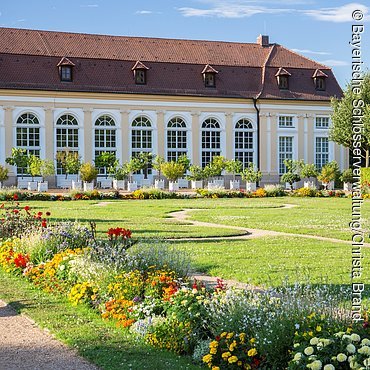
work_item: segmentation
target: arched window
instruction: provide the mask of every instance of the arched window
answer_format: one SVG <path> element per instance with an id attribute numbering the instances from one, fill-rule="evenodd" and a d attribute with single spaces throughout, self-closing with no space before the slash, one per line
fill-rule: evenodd
<path id="1" fill-rule="evenodd" d="M 141 152 L 145 152 L 152 153 L 152 125 L 149 119 L 143 116 L 138 116 L 132 123 L 131 139 L 132 155 L 133 157 L 137 156 Z M 147 174 L 151 174 L 151 165 L 150 163 Z"/>
<path id="2" fill-rule="evenodd" d="M 56 123 L 57 128 L 56 129 L 56 151 L 58 152 L 67 149 L 71 152 L 78 152 L 79 144 L 78 136 L 79 136 L 78 124 L 77 120 L 73 115 L 69 114 L 65 114 L 58 119 Z M 64 172 L 57 162 L 57 174 L 63 174 Z"/>
<path id="3" fill-rule="evenodd" d="M 95 147 L 94 158 L 97 158 L 101 153 L 108 152 L 114 153 L 116 156 L 116 127 L 114 119 L 107 115 L 102 115 L 95 121 L 94 138 L 94 143 Z M 105 175 L 105 168 L 99 168 L 99 173 Z"/>
<path id="4" fill-rule="evenodd" d="M 16 124 L 16 147 L 26 149 L 27 153 L 31 155 L 40 156 L 40 147 L 41 149 L 40 140 L 40 126 L 38 118 L 34 114 L 30 113 L 25 113 L 18 117 Z M 17 173 L 25 173 L 27 169 L 17 168 Z"/>
<path id="5" fill-rule="evenodd" d="M 211 162 L 213 157 L 221 155 L 221 134 L 220 125 L 218 121 L 213 118 L 209 118 L 202 123 L 202 133 L 201 137 L 202 155 L 202 167 L 204 167 Z"/>
<path id="6" fill-rule="evenodd" d="M 253 137 L 253 127 L 251 122 L 247 119 L 242 118 L 238 121 L 235 126 L 235 144 L 234 142 L 235 155 L 234 153 L 235 158 L 243 163 L 244 168 L 248 166 L 249 163 L 253 163 L 254 148 Z"/>
<path id="7" fill-rule="evenodd" d="M 179 118 L 180 117 L 175 117 L 168 122 L 167 127 L 167 161 L 177 161 L 178 157 L 182 155 L 187 155 L 187 129 L 186 124 L 183 119 Z"/>

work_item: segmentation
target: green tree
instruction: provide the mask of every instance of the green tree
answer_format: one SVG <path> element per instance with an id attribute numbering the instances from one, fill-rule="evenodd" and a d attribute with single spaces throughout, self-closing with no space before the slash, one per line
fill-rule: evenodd
<path id="1" fill-rule="evenodd" d="M 95 165 L 98 169 L 100 168 L 104 169 L 105 178 L 107 178 L 108 174 L 112 174 L 114 171 L 115 167 L 117 167 L 118 161 L 117 161 L 115 153 L 111 152 L 104 152 L 100 154 L 95 158 Z"/>
<path id="2" fill-rule="evenodd" d="M 58 151 L 56 155 L 56 159 L 65 174 L 65 177 L 67 180 L 68 174 L 78 174 L 79 171 L 81 166 L 81 158 L 77 152 L 72 152 L 67 149 L 66 149 L 62 151 Z"/>
<path id="3" fill-rule="evenodd" d="M 184 173 L 184 165 L 180 163 L 172 161 L 171 162 L 167 162 L 162 165 L 162 172 L 163 174 L 169 181 L 174 182 L 178 180 Z"/>
<path id="4" fill-rule="evenodd" d="M 159 181 L 160 179 L 162 170 L 161 168 L 165 161 L 164 157 L 157 155 L 155 156 L 153 163 L 153 167 L 157 172 L 157 176 Z"/>
<path id="5" fill-rule="evenodd" d="M 286 172 L 282 175 L 281 180 L 283 182 L 289 183 L 291 189 L 293 189 L 293 184 L 301 180 L 300 172 L 302 168 L 303 164 L 302 160 L 297 161 L 297 160 L 286 159 L 288 160 L 284 160 L 284 164 L 286 168 Z"/>
<path id="6" fill-rule="evenodd" d="M 26 149 L 20 148 L 12 148 L 12 153 L 11 157 L 6 158 L 5 162 L 11 165 L 16 166 L 17 166 L 17 168 L 21 173 L 21 177 L 23 178 L 25 169 L 27 169 L 29 164 L 29 156 Z"/>
<path id="7" fill-rule="evenodd" d="M 329 139 L 348 148 L 352 148 L 354 143 L 352 130 L 353 112 L 353 104 L 362 104 L 358 101 L 363 100 L 364 106 L 362 107 L 363 113 L 362 121 L 364 125 L 361 144 L 362 148 L 362 157 L 365 158 L 366 167 L 369 167 L 370 134 L 370 71 L 364 75 L 364 77 L 361 89 L 361 94 L 357 95 L 353 91 L 353 87 L 350 83 L 344 92 L 344 96 L 340 100 L 333 98 L 331 104 L 333 109 L 332 120 L 332 125 L 329 134 Z"/>
<path id="8" fill-rule="evenodd" d="M 235 179 L 236 175 L 241 173 L 243 170 L 243 164 L 242 162 L 238 160 L 232 159 L 233 160 L 228 160 L 226 163 L 226 171 L 233 174 L 233 181 L 235 181 Z"/>

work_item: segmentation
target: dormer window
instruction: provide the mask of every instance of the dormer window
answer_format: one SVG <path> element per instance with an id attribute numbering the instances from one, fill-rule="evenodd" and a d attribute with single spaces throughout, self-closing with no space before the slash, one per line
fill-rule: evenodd
<path id="1" fill-rule="evenodd" d="M 59 69 L 59 71 L 60 81 L 65 82 L 72 82 L 73 80 L 73 67 L 76 65 L 64 56 L 60 61 L 57 66 Z"/>
<path id="2" fill-rule="evenodd" d="M 319 91 L 323 91 L 326 90 L 326 78 L 328 78 L 328 75 L 327 75 L 322 71 L 318 69 L 316 69 L 312 77 L 314 79 L 315 89 Z"/>
<path id="3" fill-rule="evenodd" d="M 216 74 L 218 74 L 218 71 L 208 64 L 207 64 L 203 70 L 202 72 L 203 76 L 204 83 L 205 87 L 216 87 Z"/>
<path id="4" fill-rule="evenodd" d="M 134 74 L 135 84 L 141 85 L 145 85 L 147 82 L 147 71 L 149 68 L 139 61 L 137 61 L 133 67 L 132 69 Z"/>
<path id="5" fill-rule="evenodd" d="M 284 90 L 288 90 L 289 88 L 289 78 L 291 75 L 287 70 L 281 67 L 280 67 L 278 71 L 275 75 L 276 76 L 279 89 Z"/>

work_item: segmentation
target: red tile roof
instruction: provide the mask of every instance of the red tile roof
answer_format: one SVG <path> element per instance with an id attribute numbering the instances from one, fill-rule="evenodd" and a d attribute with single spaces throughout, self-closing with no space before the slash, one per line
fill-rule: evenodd
<path id="1" fill-rule="evenodd" d="M 340 96 L 342 92 L 330 68 L 302 56 L 276 44 L 266 46 L 250 43 L 184 40 L 97 35 L 5 28 L 0 28 L 0 88 L 100 92 L 213 96 L 218 97 L 239 97 L 250 98 L 258 95 L 262 98 L 322 100 L 329 100 L 332 95 Z M 75 65 L 73 82 L 60 82 L 57 66 L 63 56 Z M 139 61 L 148 68 L 147 85 L 136 85 L 131 71 L 134 64 Z M 217 71 L 217 88 L 205 88 L 201 72 L 208 63 Z M 327 90 L 323 92 L 315 92 L 312 76 L 316 69 L 324 70 L 328 77 Z M 279 91 L 275 75 L 279 68 L 287 68 L 291 72 L 289 91 Z"/>

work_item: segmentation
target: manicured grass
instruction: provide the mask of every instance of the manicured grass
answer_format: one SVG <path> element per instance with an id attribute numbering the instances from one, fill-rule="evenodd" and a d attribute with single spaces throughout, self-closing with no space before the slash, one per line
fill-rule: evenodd
<path id="1" fill-rule="evenodd" d="M 175 243 L 176 247 L 191 253 L 194 267 L 198 270 L 214 276 L 246 282 L 254 285 L 279 286 L 287 276 L 291 282 L 300 281 L 315 283 L 325 282 L 332 284 L 349 284 L 351 268 L 351 244 L 334 243 L 303 238 L 278 236 L 280 237 L 267 237 L 245 240 L 235 240 L 206 242 L 189 242 Z M 363 266 L 364 270 L 363 282 L 370 282 L 370 248 L 363 248 Z"/>
<path id="2" fill-rule="evenodd" d="M 73 307 L 62 297 L 44 293 L 36 289 L 25 280 L 5 273 L 0 269 L 0 298 L 7 302 L 20 313 L 23 313 L 35 320 L 41 327 L 47 327 L 56 337 L 70 346 L 76 348 L 81 355 L 106 370 L 130 369 L 135 370 L 150 369 L 195 370 L 201 368 L 192 364 L 189 358 L 180 357 L 168 352 L 157 350 L 136 340 L 123 329 L 118 329 L 112 323 L 104 322 L 94 310 L 83 306 Z"/>

